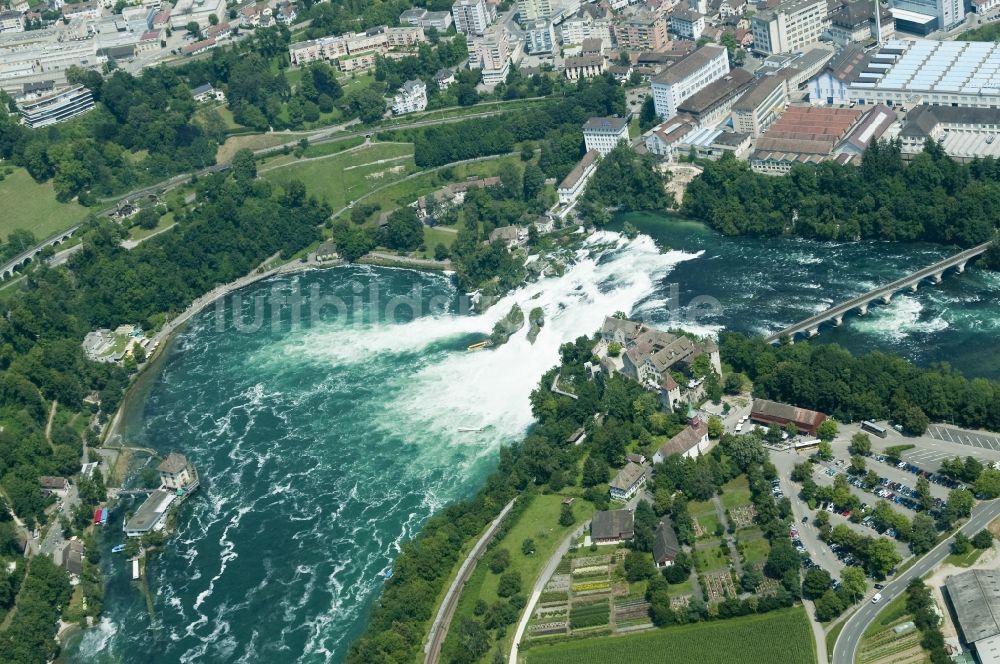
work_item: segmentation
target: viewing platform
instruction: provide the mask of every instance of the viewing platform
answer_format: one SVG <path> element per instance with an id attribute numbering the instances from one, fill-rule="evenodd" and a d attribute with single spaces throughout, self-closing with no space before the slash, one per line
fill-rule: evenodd
<path id="1" fill-rule="evenodd" d="M 867 314 L 869 306 L 879 300 L 888 305 L 896 293 L 907 288 L 915 292 L 922 281 L 927 278 L 933 279 L 933 283 L 937 284 L 941 282 L 946 271 L 954 267 L 958 273 L 962 273 L 969 261 L 985 253 L 991 245 L 990 241 L 964 251 L 852 299 L 836 305 L 820 313 L 792 325 L 766 338 L 769 343 L 777 342 L 786 335 L 792 342 L 797 334 L 803 333 L 810 337 L 818 335 L 821 324 L 829 323 L 839 327 L 843 322 L 845 315 L 853 310 L 857 310 L 860 316 Z"/>

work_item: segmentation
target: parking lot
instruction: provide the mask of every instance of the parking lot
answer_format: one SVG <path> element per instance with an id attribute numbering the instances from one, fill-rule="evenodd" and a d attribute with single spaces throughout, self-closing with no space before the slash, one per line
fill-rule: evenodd
<path id="1" fill-rule="evenodd" d="M 994 451 L 1000 451 L 1000 437 L 988 433 L 967 431 L 943 425 L 932 425 L 928 427 L 927 435 L 936 439 Z"/>

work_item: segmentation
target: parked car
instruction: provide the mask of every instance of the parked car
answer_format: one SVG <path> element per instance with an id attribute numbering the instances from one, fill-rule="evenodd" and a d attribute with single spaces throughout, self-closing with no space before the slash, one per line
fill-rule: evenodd
<path id="1" fill-rule="evenodd" d="M 876 604 L 880 601 L 881 601 L 882 597 L 881 593 L 877 593 L 873 596 L 872 600 L 872 604 Z"/>

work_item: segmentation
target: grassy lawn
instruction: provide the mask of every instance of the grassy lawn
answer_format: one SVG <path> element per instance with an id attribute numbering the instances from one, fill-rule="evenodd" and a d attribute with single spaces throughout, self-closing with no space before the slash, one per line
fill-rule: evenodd
<path id="1" fill-rule="evenodd" d="M 0 217 L 0 239 L 5 240 L 14 229 L 24 229 L 32 232 L 39 241 L 82 221 L 86 217 L 87 209 L 75 202 L 61 203 L 56 200 L 52 181 L 40 184 L 35 182 L 24 168 L 14 168 L 12 173 L 6 176 L 0 184 L 0 201 L 3 201 Z"/>
<path id="2" fill-rule="evenodd" d="M 751 500 L 747 477 L 744 474 L 739 476 L 723 486 L 723 492 L 721 499 L 723 506 L 727 509 L 750 504 Z"/>
<path id="3" fill-rule="evenodd" d="M 413 158 L 413 144 L 376 144 L 344 155 L 336 154 L 311 161 L 300 161 L 272 170 L 262 171 L 263 176 L 280 185 L 297 178 L 304 183 L 308 192 L 326 200 L 335 211 L 379 186 L 402 178 L 416 170 Z"/>
<path id="4" fill-rule="evenodd" d="M 689 595 L 693 593 L 693 584 L 690 577 L 680 584 L 670 584 L 669 586 L 668 595 L 673 596 Z"/>
<path id="5" fill-rule="evenodd" d="M 804 609 L 799 607 L 764 614 L 698 624 L 659 629 L 632 635 L 606 636 L 548 645 L 537 645 L 523 652 L 528 664 L 604 664 L 612 662 L 688 662 L 702 664 L 724 664 L 762 662 L 789 664 L 812 664 L 817 660 L 810 628 Z"/>
<path id="6" fill-rule="evenodd" d="M 847 620 L 845 619 L 829 630 L 826 636 L 827 661 L 833 661 L 833 653 L 837 639 L 846 624 Z"/>
<path id="7" fill-rule="evenodd" d="M 743 548 L 742 556 L 745 563 L 766 560 L 769 553 L 770 546 L 767 539 L 762 537 L 750 540 L 741 540 L 741 544 Z"/>
<path id="8" fill-rule="evenodd" d="M 488 567 L 489 556 L 499 548 L 506 548 L 510 554 L 510 562 L 506 571 L 520 572 L 522 585 L 521 594 L 528 597 L 543 567 L 572 529 L 592 515 L 593 505 L 585 501 L 576 501 L 573 506 L 576 519 L 575 526 L 561 527 L 558 522 L 563 495 L 536 495 L 529 506 L 518 516 L 504 536 L 489 548 L 470 579 L 463 589 L 452 622 L 453 626 L 463 616 L 471 616 L 477 600 L 482 598 L 488 605 L 500 600 L 497 591 L 500 576 L 491 572 Z M 521 548 L 523 541 L 530 538 L 534 540 L 535 552 L 529 555 L 523 554 Z M 504 652 L 508 651 L 513 630 L 509 630 L 501 645 Z"/>
<path id="9" fill-rule="evenodd" d="M 701 537 L 715 537 L 717 528 L 720 524 L 720 520 L 717 514 L 713 510 L 712 512 L 703 514 L 697 517 L 698 522 L 705 534 Z"/>
<path id="10" fill-rule="evenodd" d="M 145 229 L 138 226 L 134 226 L 129 229 L 129 238 L 133 240 L 141 239 L 162 231 L 175 223 L 173 212 L 169 212 L 161 217 L 156 227 L 152 229 Z"/>
<path id="11" fill-rule="evenodd" d="M 708 543 L 706 547 L 697 549 L 694 554 L 697 568 L 701 572 L 705 572 L 729 569 L 730 563 L 730 558 L 727 554 L 723 552 L 720 546 L 722 540 L 716 539 Z"/>
<path id="12" fill-rule="evenodd" d="M 959 555 L 957 554 L 951 554 L 945 559 L 944 564 L 950 564 L 961 567 L 969 567 L 976 563 L 980 556 L 987 550 L 979 549 L 973 547 L 968 553 Z"/>
<path id="13" fill-rule="evenodd" d="M 458 234 L 439 228 L 432 228 L 424 226 L 424 241 L 426 249 L 423 255 L 427 258 L 434 258 L 434 250 L 438 243 L 443 244 L 450 249 Z"/>

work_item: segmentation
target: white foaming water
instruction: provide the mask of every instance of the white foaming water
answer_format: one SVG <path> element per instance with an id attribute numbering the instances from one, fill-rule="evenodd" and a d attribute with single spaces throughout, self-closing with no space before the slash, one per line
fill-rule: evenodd
<path id="1" fill-rule="evenodd" d="M 940 315 L 930 320 L 922 321 L 920 319 L 923 307 L 919 300 L 911 296 L 896 295 L 889 305 L 876 305 L 870 308 L 867 316 L 859 318 L 851 322 L 861 331 L 897 341 L 905 339 L 912 332 L 928 333 L 939 331 L 948 327 L 949 323 Z"/>

